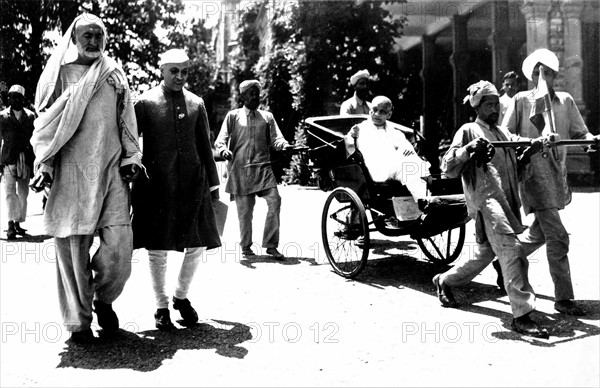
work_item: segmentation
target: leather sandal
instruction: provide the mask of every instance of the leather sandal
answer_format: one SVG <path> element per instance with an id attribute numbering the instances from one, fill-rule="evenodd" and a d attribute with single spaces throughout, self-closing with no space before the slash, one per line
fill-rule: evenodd
<path id="1" fill-rule="evenodd" d="M 443 284 L 444 283 L 440 280 L 441 274 L 436 274 L 432 280 L 432 281 L 436 288 L 437 295 L 440 302 L 443 307 L 451 307 L 453 308 L 459 306 L 455 299 L 451 290 L 451 288 Z"/>

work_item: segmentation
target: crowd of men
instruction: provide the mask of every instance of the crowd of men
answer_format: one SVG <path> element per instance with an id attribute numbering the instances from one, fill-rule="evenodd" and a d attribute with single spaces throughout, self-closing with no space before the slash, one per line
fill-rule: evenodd
<path id="1" fill-rule="evenodd" d="M 8 241 L 26 233 L 20 224 L 25 221 L 29 181 L 33 190 L 48 193 L 44 217 L 45 232 L 55 238 L 59 303 L 64 323 L 74 342 L 89 343 L 95 340 L 91 325 L 95 311 L 102 335 L 112 336 L 120 326 L 112 306 L 130 276 L 132 249 L 147 248 L 156 303 L 155 322 L 159 330 L 173 330 L 168 303 L 181 314 L 184 325 L 195 325 L 199 318 L 186 295 L 204 251 L 221 245 L 212 204 L 219 199 L 219 182 L 212 147 L 228 162 L 228 178 L 225 189 L 236 203 L 240 229 L 240 245 L 243 256 L 253 256 L 252 223 L 256 196 L 266 199 L 268 209 L 261 246 L 275 259 L 284 258 L 278 250 L 281 200 L 270 162 L 269 148 L 283 151 L 292 147 L 283 136 L 271 112 L 259 109 L 261 86 L 257 80 L 247 80 L 238 85 L 244 106 L 228 112 L 214 145 L 210 143 L 208 118 L 203 100 L 184 88 L 190 69 L 190 60 L 183 49 L 171 49 L 160 55 L 161 84 L 145 93 L 133 104 L 125 73 L 105 52 L 108 37 L 104 22 L 91 14 L 82 14 L 73 21 L 50 56 L 39 80 L 35 98 L 36 115 L 23 107 L 24 89 L 16 84 L 8 92 L 10 107 L 0 112 L 1 168 L 9 213 Z M 506 74 L 503 97 L 487 80 L 471 85 L 466 99 L 477 113 L 477 119 L 459 128 L 443 161 L 444 172 L 451 177 L 461 177 L 470 217 L 475 220 L 477 251 L 433 279 L 440 302 L 446 307 L 457 307 L 451 288 L 466 284 L 495 259 L 514 314 L 513 331 L 544 338 L 549 334 L 531 319 L 530 314 L 535 308 L 535 294 L 527 278 L 527 256 L 545 243 L 555 291 L 555 309 L 566 315 L 585 315 L 585 311 L 575 302 L 568 260 L 568 236 L 558 212 L 572 200 L 566 178 L 566 150 L 552 146 L 548 136 L 594 140 L 596 149 L 600 138 L 589 133 L 570 94 L 552 89 L 559 68 L 556 56 L 545 48 L 532 53 L 523 63 L 523 74 L 536 85 L 532 91 L 516 93 L 516 73 Z M 372 176 L 379 180 L 396 179 L 405 184 L 416 199 L 426 195 L 421 179 L 408 179 L 402 170 L 419 156 L 400 132 L 386 125 L 393 108 L 390 98 L 378 96 L 369 102 L 369 71 L 360 70 L 349 79 L 355 94 L 341 105 L 340 114 L 370 114 L 370 119 L 352 129 L 347 140 L 348 154 L 361 149 Z M 491 141 L 529 140 L 536 151 L 521 168 L 514 148 L 494 149 Z M 165 289 L 168 253 L 175 251 L 184 254 L 172 300 Z M 551 106 L 544 113 L 547 120 L 529 120 L 541 88 L 547 92 Z M 521 222 L 521 203 L 526 214 L 533 213 L 536 221 L 526 230 Z M 90 252 L 95 235 L 101 243 L 92 258 Z M 137 137 L 144 136 L 143 151 Z"/>

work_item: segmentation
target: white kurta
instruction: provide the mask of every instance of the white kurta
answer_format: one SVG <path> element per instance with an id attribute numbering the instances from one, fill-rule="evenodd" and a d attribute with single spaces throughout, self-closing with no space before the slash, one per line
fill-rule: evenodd
<path id="1" fill-rule="evenodd" d="M 46 233 L 55 237 L 65 237 L 73 235 L 91 235 L 99 227 L 130 224 L 128 188 L 120 175 L 119 168 L 123 148 L 117 123 L 117 91 L 106 81 L 90 99 L 82 119 L 75 133 L 53 158 L 54 179 L 45 211 L 45 225 Z M 58 93 L 77 84 L 89 67 L 81 65 L 70 64 L 62 66 L 60 71 Z"/>
<path id="2" fill-rule="evenodd" d="M 428 175 L 429 164 L 418 156 L 412 145 L 406 138 L 402 132 L 387 125 L 383 127 L 376 127 L 371 120 L 366 120 L 353 128 L 349 133 L 358 130 L 357 146 L 363 156 L 366 166 L 374 182 L 383 182 L 389 179 L 400 181 L 408 188 L 414 198 L 423 198 L 426 194 L 426 183 L 421 178 Z"/>

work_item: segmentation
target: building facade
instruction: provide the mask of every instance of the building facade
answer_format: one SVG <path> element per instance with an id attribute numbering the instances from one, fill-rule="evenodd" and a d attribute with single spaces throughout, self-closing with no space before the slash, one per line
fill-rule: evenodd
<path id="1" fill-rule="evenodd" d="M 403 70 L 409 77 L 420 77 L 424 135 L 430 141 L 427 158 L 434 162 L 439 151 L 437 145 L 448 141 L 456 129 L 472 118 L 474 112 L 462 102 L 468 86 L 481 79 L 491 81 L 500 89 L 503 75 L 510 70 L 521 74 L 521 90 L 533 88 L 522 74 L 521 65 L 525 57 L 537 48 L 548 48 L 558 55 L 561 67 L 555 83 L 555 89 L 569 92 L 574 98 L 591 132 L 597 134 L 600 126 L 600 23 L 600 2 L 593 0 L 550 0 L 526 1 L 492 0 L 440 2 L 426 0 L 408 1 L 404 4 L 389 4 L 389 10 L 398 17 L 405 16 L 407 20 L 404 36 L 397 42 Z M 585 153 L 578 147 L 569 147 L 568 171 L 574 179 L 584 179 L 587 183 L 600 184 L 598 155 Z"/>

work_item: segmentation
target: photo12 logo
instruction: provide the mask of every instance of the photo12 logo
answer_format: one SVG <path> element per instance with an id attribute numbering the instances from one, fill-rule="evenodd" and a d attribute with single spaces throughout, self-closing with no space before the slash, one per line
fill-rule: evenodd
<path id="1" fill-rule="evenodd" d="M 284 323 L 278 322 L 251 322 L 247 324 L 250 328 L 252 339 L 248 340 L 249 343 L 255 343 L 266 340 L 269 343 L 274 343 L 279 341 L 283 341 L 289 343 L 297 343 L 302 340 L 306 340 L 321 344 L 334 344 L 339 342 L 337 335 L 339 332 L 339 326 L 333 322 L 327 322 L 323 324 L 315 322 L 307 326 L 301 324 L 297 322 L 288 322 Z"/>
<path id="2" fill-rule="evenodd" d="M 430 342 L 441 343 L 456 343 L 461 341 L 470 343 L 474 343 L 479 339 L 489 343 L 496 343 L 499 339 L 492 333 L 497 333 L 503 331 L 502 327 L 499 323 L 495 322 L 482 323 L 478 322 L 448 322 L 444 323 L 438 322 L 431 323 L 423 322 L 402 322 L 401 337 L 403 343 L 416 340 L 422 343 Z"/>

